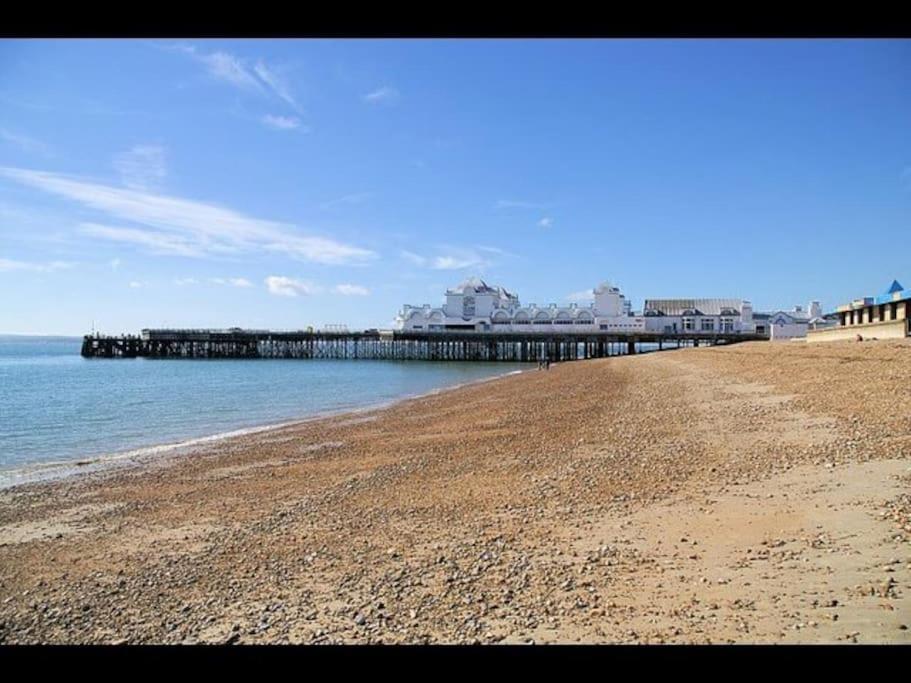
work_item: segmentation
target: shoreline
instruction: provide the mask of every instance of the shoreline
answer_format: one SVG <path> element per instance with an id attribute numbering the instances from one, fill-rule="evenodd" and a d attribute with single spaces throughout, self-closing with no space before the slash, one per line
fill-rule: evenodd
<path id="1" fill-rule="evenodd" d="M 67 459 L 32 463 L 17 467 L 0 469 L 0 491 L 7 491 L 18 487 L 59 481 L 73 477 L 101 475 L 112 470 L 148 465 L 159 457 L 186 457 L 205 447 L 247 436 L 301 425 L 316 421 L 337 418 L 345 415 L 379 411 L 407 401 L 414 400 L 467 386 L 491 381 L 530 371 L 526 370 L 512 370 L 482 378 L 440 387 L 426 391 L 358 406 L 350 406 L 318 412 L 281 422 L 256 425 L 184 439 L 179 441 L 158 443 L 122 451 L 113 451 L 95 455 L 75 456 Z"/>
<path id="2" fill-rule="evenodd" d="M 445 389 L 382 409 L 315 420 L 223 441 L 191 458 L 152 458 L 153 466 L 0 491 L 0 643 L 910 643 L 911 602 L 911 372 L 909 343 L 839 344 L 779 347 L 758 343 L 556 364 L 549 372 L 524 372 Z M 844 372 L 845 365 L 877 380 L 858 393 L 856 372 Z"/>

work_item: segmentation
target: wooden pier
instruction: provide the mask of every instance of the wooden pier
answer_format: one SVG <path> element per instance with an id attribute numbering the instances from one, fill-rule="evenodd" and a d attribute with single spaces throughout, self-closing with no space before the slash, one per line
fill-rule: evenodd
<path id="1" fill-rule="evenodd" d="M 683 333 L 615 333 L 601 332 L 579 333 L 555 333 L 551 332 L 509 333 L 460 331 L 423 332 L 366 330 L 357 332 L 248 330 L 234 328 L 227 330 L 143 330 L 141 335 L 101 336 L 84 336 L 81 354 L 87 358 L 153 358 L 234 359 L 271 358 L 294 359 L 352 359 L 531 362 L 549 360 L 553 362 L 596 358 L 691 346 L 724 344 L 769 339 L 764 335 L 687 332 Z"/>

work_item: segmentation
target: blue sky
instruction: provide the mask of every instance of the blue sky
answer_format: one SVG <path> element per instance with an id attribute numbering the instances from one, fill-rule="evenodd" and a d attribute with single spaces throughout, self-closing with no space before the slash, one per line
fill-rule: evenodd
<path id="1" fill-rule="evenodd" d="M 0 40 L 0 333 L 83 334 L 93 325 L 109 334 L 152 326 L 238 326 L 292 329 L 342 323 L 354 328 L 389 325 L 401 303 L 440 303 L 444 289 L 473 274 L 517 292 L 525 303 L 566 303 L 604 279 L 617 283 L 639 309 L 645 297 L 744 297 L 762 311 L 821 299 L 826 310 L 857 296 L 880 293 L 894 278 L 911 283 L 911 41 L 483 40 L 179 40 Z"/>

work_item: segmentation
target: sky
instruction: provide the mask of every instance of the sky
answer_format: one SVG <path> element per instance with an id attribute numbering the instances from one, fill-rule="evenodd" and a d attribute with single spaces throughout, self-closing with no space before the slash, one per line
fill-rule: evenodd
<path id="1" fill-rule="evenodd" d="M 402 304 L 442 304 L 445 290 L 474 275 L 518 293 L 523 303 L 584 303 L 592 287 L 605 280 L 617 285 L 639 310 L 645 298 L 716 297 L 749 299 L 757 311 L 787 309 L 817 298 L 827 312 L 856 297 L 882 293 L 895 277 L 911 288 L 911 40 L 521 40 L 0 40 L 0 334 L 136 333 L 143 327 L 230 327 L 293 329 L 343 324 L 350 328 L 389 327 Z"/>

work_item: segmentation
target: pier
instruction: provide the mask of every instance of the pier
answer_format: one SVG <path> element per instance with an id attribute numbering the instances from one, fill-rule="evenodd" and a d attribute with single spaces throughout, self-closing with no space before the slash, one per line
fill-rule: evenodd
<path id="1" fill-rule="evenodd" d="M 768 339 L 765 335 L 737 333 L 689 332 L 660 333 L 639 331 L 634 333 L 601 332 L 569 333 L 540 332 L 416 331 L 395 330 L 334 331 L 276 331 L 233 328 L 226 330 L 184 329 L 144 329 L 141 335 L 102 336 L 85 335 L 81 355 L 86 358 L 227 359 L 277 358 L 286 359 L 347 359 L 533 362 L 547 360 L 554 362 L 597 358 L 695 346 L 727 344 Z"/>

